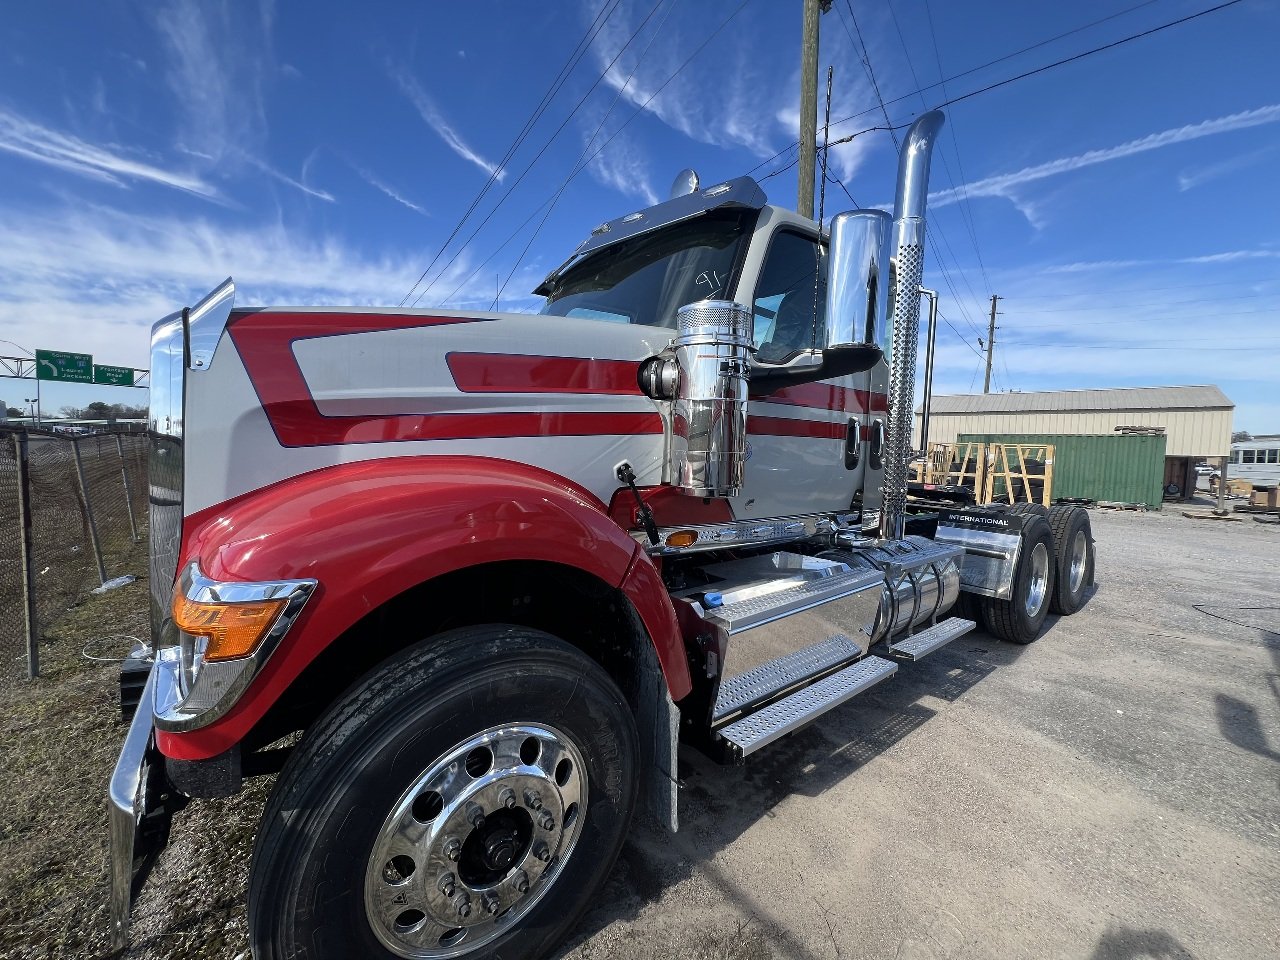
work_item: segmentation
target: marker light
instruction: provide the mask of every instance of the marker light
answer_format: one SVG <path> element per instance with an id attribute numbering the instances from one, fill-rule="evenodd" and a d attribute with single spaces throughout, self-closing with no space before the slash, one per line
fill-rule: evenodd
<path id="1" fill-rule="evenodd" d="M 234 659 L 251 654 L 285 607 L 288 598 L 233 603 L 199 602 L 190 600 L 180 591 L 175 594 L 173 606 L 173 620 L 178 629 L 193 637 L 204 637 L 206 641 L 203 657 L 206 662 Z"/>

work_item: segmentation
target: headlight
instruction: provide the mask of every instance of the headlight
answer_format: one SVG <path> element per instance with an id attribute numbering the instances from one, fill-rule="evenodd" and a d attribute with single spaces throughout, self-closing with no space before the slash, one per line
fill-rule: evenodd
<path id="1" fill-rule="evenodd" d="M 203 575 L 195 561 L 184 570 L 175 589 L 172 604 L 172 621 L 177 633 L 178 645 L 157 651 L 158 685 L 155 708 L 156 725 L 162 729 L 179 731 L 204 727 L 225 714 L 246 690 L 297 617 L 318 583 L 314 580 L 289 580 L 250 582 L 218 582 Z"/>

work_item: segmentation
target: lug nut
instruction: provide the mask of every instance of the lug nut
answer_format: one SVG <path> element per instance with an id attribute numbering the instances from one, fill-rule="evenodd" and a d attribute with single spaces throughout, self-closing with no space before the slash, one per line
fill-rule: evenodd
<path id="1" fill-rule="evenodd" d="M 524 801 L 527 806 L 536 811 L 542 809 L 542 802 L 539 795 L 534 790 L 524 790 Z"/>
<path id="2" fill-rule="evenodd" d="M 499 795 L 499 802 L 507 809 L 514 809 L 518 802 L 514 791 L 509 787 L 503 789 Z"/>
<path id="3" fill-rule="evenodd" d="M 538 819 L 538 823 L 541 828 L 548 831 L 554 830 L 555 822 L 553 816 L 549 811 L 544 809 L 539 815 Z"/>
<path id="4" fill-rule="evenodd" d="M 528 892 L 529 886 L 529 882 L 527 874 L 521 870 L 517 870 L 513 876 L 513 884 L 516 891 L 522 895 Z"/>
<path id="5" fill-rule="evenodd" d="M 550 848 L 544 843 L 540 842 L 535 845 L 533 852 L 536 858 L 541 862 L 546 863 L 550 861 L 551 857 Z"/>
<path id="6" fill-rule="evenodd" d="M 470 897 L 464 892 L 456 895 L 453 900 L 458 916 L 465 919 L 471 915 L 471 908 Z"/>
<path id="7" fill-rule="evenodd" d="M 499 897 L 492 893 L 486 893 L 482 899 L 482 903 L 486 911 L 492 915 L 497 915 L 501 905 Z"/>
<path id="8" fill-rule="evenodd" d="M 455 883 L 454 876 L 450 873 L 446 873 L 439 878 L 437 886 L 446 898 L 453 898 L 455 891 Z"/>
<path id="9" fill-rule="evenodd" d="M 485 815 L 482 807 L 474 803 L 469 803 L 466 808 L 467 819 L 475 830 L 482 830 L 485 825 Z"/>
<path id="10" fill-rule="evenodd" d="M 443 845 L 443 851 L 446 857 L 451 861 L 456 862 L 459 858 L 461 847 L 460 841 L 455 838 L 448 838 Z"/>

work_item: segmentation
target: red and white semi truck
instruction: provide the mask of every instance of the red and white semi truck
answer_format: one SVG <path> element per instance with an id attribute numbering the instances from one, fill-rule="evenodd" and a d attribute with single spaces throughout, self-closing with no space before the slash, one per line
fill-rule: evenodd
<path id="1" fill-rule="evenodd" d="M 894 215 L 865 209 L 834 216 L 829 229 L 768 202 L 749 177 L 696 190 L 601 225 L 536 291 L 547 300 L 538 316 L 423 309 L 235 308 L 232 281 L 153 327 L 150 492 L 152 656 L 130 664 L 137 704 L 110 790 L 115 941 L 125 942 L 133 898 L 176 810 L 190 799 L 235 793 L 246 777 L 279 770 L 256 840 L 247 895 L 255 958 L 538 958 L 560 941 L 610 872 L 637 807 L 676 830 L 678 744 L 736 763 L 984 622 L 990 632 L 1019 644 L 1035 640 L 1049 611 L 1074 613 L 1092 581 L 1093 549 L 1087 514 L 1078 508 L 908 510 L 907 501 L 929 159 L 942 114 L 919 118 L 902 148 Z"/>

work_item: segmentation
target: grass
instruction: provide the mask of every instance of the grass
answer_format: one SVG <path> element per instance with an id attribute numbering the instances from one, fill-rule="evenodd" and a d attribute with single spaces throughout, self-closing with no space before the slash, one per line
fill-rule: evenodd
<path id="1" fill-rule="evenodd" d="M 136 906 L 132 948 L 117 956 L 109 951 L 109 865 L 105 790 L 126 729 L 119 719 L 117 667 L 82 655 L 123 656 L 129 641 L 109 637 L 146 634 L 147 582 L 142 579 L 106 594 L 90 597 L 65 613 L 50 627 L 41 646 L 42 674 L 37 680 L 0 686 L 0 758 L 5 772 L 0 786 L 0 958 L 182 958 L 226 960 L 247 949 L 243 890 L 257 817 L 270 784 L 259 780 L 236 798 L 195 803 L 177 816 L 169 849 L 162 856 Z"/>

